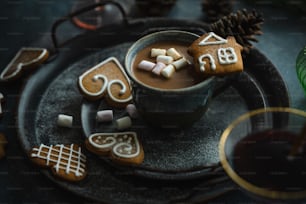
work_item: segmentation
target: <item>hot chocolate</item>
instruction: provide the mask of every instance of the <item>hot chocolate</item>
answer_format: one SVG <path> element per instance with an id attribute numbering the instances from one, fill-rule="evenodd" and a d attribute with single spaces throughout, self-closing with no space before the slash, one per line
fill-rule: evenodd
<path id="1" fill-rule="evenodd" d="M 204 79 L 202 74 L 197 75 L 193 66 L 188 63 L 193 61 L 187 52 L 188 46 L 200 36 L 186 31 L 169 30 L 152 33 L 142 37 L 133 44 L 128 51 L 125 58 L 125 66 L 127 74 L 131 81 L 133 101 L 139 114 L 145 121 L 154 126 L 163 127 L 186 127 L 191 125 L 196 121 L 204 114 L 206 110 L 213 92 L 216 80 L 214 76 Z"/>
<path id="2" fill-rule="evenodd" d="M 172 77 L 167 79 L 167 78 L 161 76 L 157 76 L 156 74 L 142 70 L 137 68 L 139 64 L 142 60 L 146 60 L 155 63 L 156 59 L 151 56 L 151 49 L 154 48 L 165 49 L 174 48 L 190 62 L 192 62 L 192 58 L 187 52 L 189 44 L 180 42 L 168 41 L 163 41 L 159 42 L 156 42 L 146 47 L 138 52 L 136 56 L 132 66 L 132 72 L 137 79 L 143 83 L 152 87 L 163 89 L 177 89 L 189 87 L 194 85 L 202 81 L 204 79 L 197 75 L 197 74 L 194 70 L 194 65 L 190 64 L 181 69 L 175 71 Z"/>

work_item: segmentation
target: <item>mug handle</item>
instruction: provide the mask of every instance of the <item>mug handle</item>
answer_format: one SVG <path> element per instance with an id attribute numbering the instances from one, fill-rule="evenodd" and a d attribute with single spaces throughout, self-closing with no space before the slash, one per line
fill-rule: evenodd
<path id="1" fill-rule="evenodd" d="M 218 96 L 219 94 L 223 93 L 226 89 L 232 85 L 235 80 L 237 80 L 238 76 L 234 74 L 235 75 L 220 77 L 216 77 L 215 80 L 216 80 L 215 85 L 213 91 L 212 98 L 214 98 Z"/>
<path id="2" fill-rule="evenodd" d="M 239 73 L 222 77 L 219 77 L 215 80 L 217 80 L 213 93 L 212 98 L 217 97 L 218 95 L 223 93 L 227 88 L 231 86 L 235 88 L 244 100 L 249 110 L 251 110 L 265 107 L 268 105 L 264 98 L 265 98 L 263 90 L 261 90 L 260 86 L 258 86 L 252 78 L 246 72 L 242 72 L 240 73 Z M 247 86 L 247 88 L 243 87 Z M 251 95 L 248 93 L 252 93 Z"/>

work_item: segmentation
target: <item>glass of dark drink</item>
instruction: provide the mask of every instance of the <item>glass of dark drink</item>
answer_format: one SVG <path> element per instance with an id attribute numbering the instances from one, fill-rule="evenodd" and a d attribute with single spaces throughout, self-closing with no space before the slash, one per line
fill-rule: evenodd
<path id="1" fill-rule="evenodd" d="M 262 201 L 279 203 L 286 202 L 300 201 L 306 197 L 306 112 L 300 110 L 289 108 L 268 108 L 252 111 L 241 116 L 233 122 L 226 128 L 221 137 L 219 148 L 220 157 L 223 168 L 231 179 L 244 191 Z"/>

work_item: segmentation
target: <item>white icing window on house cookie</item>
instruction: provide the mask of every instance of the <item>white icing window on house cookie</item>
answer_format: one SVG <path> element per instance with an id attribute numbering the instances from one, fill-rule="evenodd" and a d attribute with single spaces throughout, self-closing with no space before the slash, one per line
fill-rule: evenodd
<path id="1" fill-rule="evenodd" d="M 219 48 L 218 51 L 218 59 L 220 64 L 229 64 L 236 63 L 238 61 L 237 56 L 234 49 L 231 47 L 227 47 L 229 48 Z"/>
<path id="2" fill-rule="evenodd" d="M 211 69 L 214 70 L 216 69 L 215 61 L 213 57 L 211 56 L 213 55 L 208 54 L 205 54 L 201 55 L 198 59 L 198 61 L 200 66 L 200 70 L 201 72 L 205 72 L 205 69 L 206 61 L 203 59 L 208 58 L 209 60 Z"/>

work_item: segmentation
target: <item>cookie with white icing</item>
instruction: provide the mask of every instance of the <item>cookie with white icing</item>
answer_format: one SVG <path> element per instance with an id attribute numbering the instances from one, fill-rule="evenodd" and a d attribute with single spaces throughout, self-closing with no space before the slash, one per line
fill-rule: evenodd
<path id="1" fill-rule="evenodd" d="M 87 174 L 86 169 L 86 156 L 82 153 L 81 149 L 82 148 L 75 144 L 67 145 L 60 144 L 58 145 L 51 145 L 49 146 L 42 144 L 38 147 L 32 148 L 29 154 L 30 159 L 36 164 L 42 167 L 49 167 L 54 175 L 62 179 L 69 181 L 79 181 L 85 178 L 86 174 Z"/>
<path id="2" fill-rule="evenodd" d="M 29 48 L 25 47 L 27 48 L 21 48 L 17 53 L 15 56 L 2 72 L 0 75 L 0 81 L 7 81 L 12 80 L 17 78 L 21 75 L 23 71 L 37 67 L 48 59 L 49 55 L 49 53 L 46 49 L 42 48 Z"/>
<path id="3" fill-rule="evenodd" d="M 111 159 L 122 164 L 139 164 L 143 162 L 144 158 L 144 153 L 142 145 L 139 141 L 135 132 L 119 132 L 117 133 L 96 133 L 89 136 L 85 142 L 86 148 L 93 153 L 103 156 L 110 156 Z"/>
<path id="4" fill-rule="evenodd" d="M 117 107 L 124 107 L 131 102 L 132 98 L 131 91 L 131 86 L 128 78 L 122 66 L 116 58 L 111 57 L 91 68 L 81 75 L 78 80 L 78 83 L 80 91 L 84 96 L 86 98 L 90 100 L 96 100 L 100 99 L 105 96 L 107 102 L 110 106 Z"/>
<path id="5" fill-rule="evenodd" d="M 195 68 L 198 73 L 205 75 L 225 75 L 230 73 L 239 72 L 243 71 L 243 62 L 241 54 L 243 47 L 239 44 L 238 44 L 233 36 L 230 36 L 225 39 L 219 36 L 212 32 L 203 35 L 192 43 L 190 47 L 188 48 L 188 52 L 193 56 Z"/>

